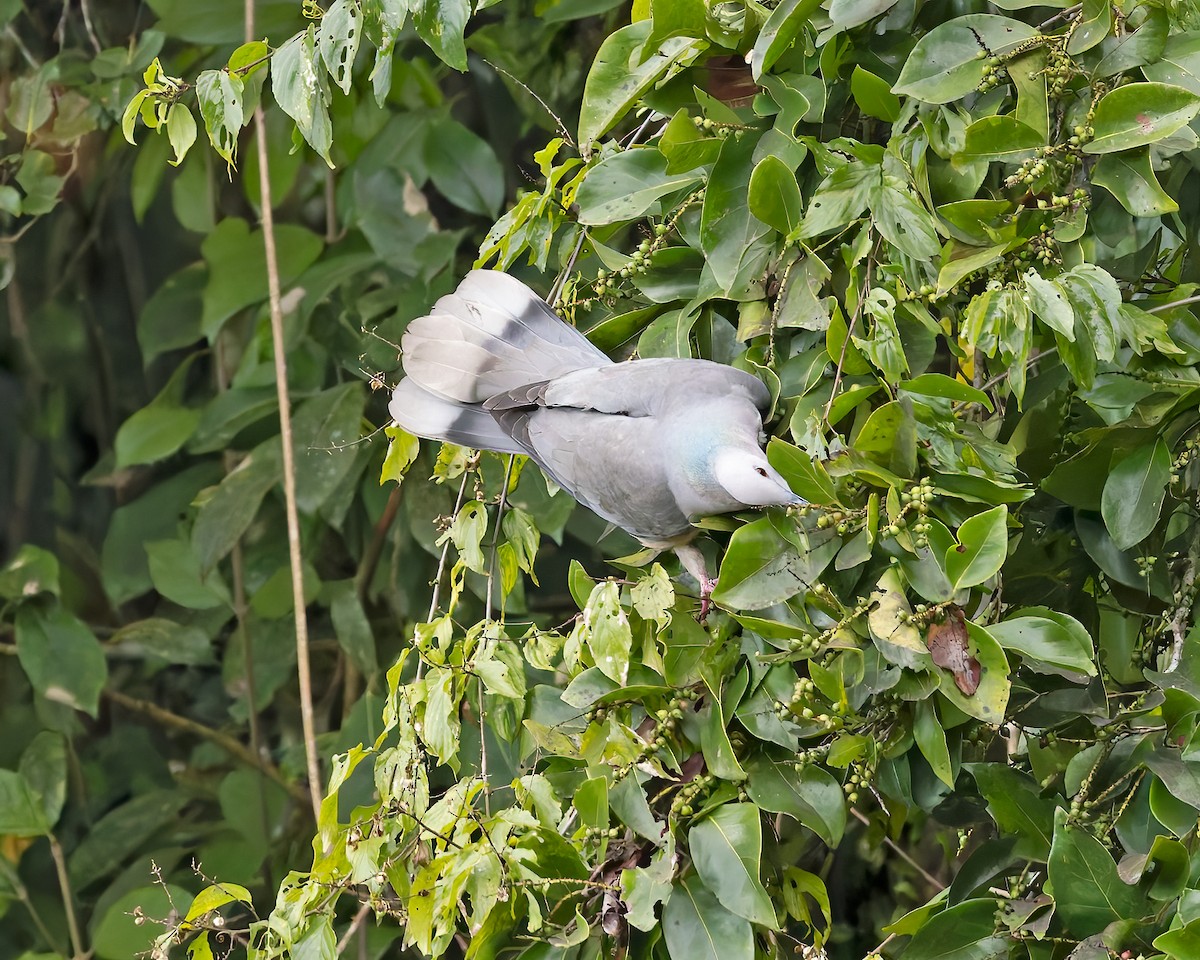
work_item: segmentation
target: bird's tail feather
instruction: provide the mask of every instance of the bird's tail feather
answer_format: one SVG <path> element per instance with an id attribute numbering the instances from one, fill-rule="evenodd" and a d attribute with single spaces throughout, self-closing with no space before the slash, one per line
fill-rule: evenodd
<path id="1" fill-rule="evenodd" d="M 478 407 L 453 401 L 429 392 L 410 377 L 405 379 L 394 389 L 388 409 L 397 424 L 412 434 L 426 438 L 447 441 L 471 448 L 518 454 L 526 452 L 519 444 L 504 432 L 492 416 Z"/>
<path id="2" fill-rule="evenodd" d="M 521 282 L 499 271 L 470 271 L 454 293 L 438 299 L 431 314 L 412 321 L 402 340 L 403 362 L 406 375 L 426 391 L 457 403 L 474 404 L 529 383 L 551 379 L 575 370 L 605 365 L 612 362 L 580 333 L 557 317 L 541 299 Z"/>

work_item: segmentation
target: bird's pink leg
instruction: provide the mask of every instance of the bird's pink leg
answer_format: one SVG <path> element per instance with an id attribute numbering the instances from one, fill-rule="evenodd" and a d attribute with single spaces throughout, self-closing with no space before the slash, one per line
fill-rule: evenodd
<path id="1" fill-rule="evenodd" d="M 717 580 L 708 576 L 705 558 L 700 550 L 695 546 L 689 543 L 676 548 L 676 552 L 684 568 L 698 581 L 700 588 L 700 609 L 698 618 L 702 623 L 706 618 L 711 606 L 711 595 L 716 585 Z"/>

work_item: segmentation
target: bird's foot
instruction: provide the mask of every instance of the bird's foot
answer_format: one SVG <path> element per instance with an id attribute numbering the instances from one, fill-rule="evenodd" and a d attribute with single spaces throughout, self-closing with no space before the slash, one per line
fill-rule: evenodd
<path id="1" fill-rule="evenodd" d="M 717 580 L 703 576 L 700 581 L 701 592 L 700 595 L 700 608 L 698 618 L 699 623 L 704 623 L 711 607 L 711 595 L 717 583 Z"/>

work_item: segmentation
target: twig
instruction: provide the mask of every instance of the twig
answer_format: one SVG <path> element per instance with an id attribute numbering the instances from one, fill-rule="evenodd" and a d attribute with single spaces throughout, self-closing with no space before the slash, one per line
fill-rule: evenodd
<path id="1" fill-rule="evenodd" d="M 380 518 L 375 525 L 371 540 L 368 544 L 355 576 L 355 591 L 361 603 L 365 599 L 379 562 L 389 531 L 397 513 L 401 500 L 402 485 L 397 484 L 391 492 Z"/>
<path id="2" fill-rule="evenodd" d="M 281 288 L 275 237 L 269 170 L 269 155 L 263 111 L 260 104 L 254 112 L 259 163 L 261 210 L 268 283 L 270 316 L 282 447 L 285 504 L 296 638 L 299 692 L 308 781 L 314 820 L 318 820 L 323 792 L 316 744 L 307 617 L 304 595 L 303 559 L 296 499 L 295 463 L 281 302 Z"/>
<path id="3" fill-rule="evenodd" d="M 1200 295 L 1195 295 L 1187 298 L 1158 305 L 1147 309 L 1146 312 L 1151 313 L 1156 313 L 1183 306 L 1200 303 Z"/>
<path id="4" fill-rule="evenodd" d="M 86 956 L 87 952 L 84 948 L 76 915 L 73 894 L 62 848 L 56 836 L 52 832 L 48 837 L 56 870 L 74 956 L 77 960 Z"/>
<path id="5" fill-rule="evenodd" d="M 28 891 L 16 870 L 4 857 L 0 857 L 0 873 L 14 892 L 17 898 L 26 908 L 35 926 L 44 939 L 46 944 L 55 952 L 61 955 L 66 954 L 56 939 L 50 932 L 29 896 Z"/>
<path id="6" fill-rule="evenodd" d="M 104 690 L 103 695 L 114 703 L 150 717 L 164 726 L 192 734 L 215 744 L 250 767 L 260 770 L 283 787 L 297 800 L 306 801 L 308 797 L 304 789 L 285 778 L 278 768 L 266 758 L 260 757 L 239 741 L 215 729 L 165 709 L 151 702 L 134 698 L 115 690 Z"/>
<path id="7" fill-rule="evenodd" d="M 447 538 L 440 557 L 429 610 L 426 620 L 431 622 L 440 602 L 440 590 L 451 541 Z M 467 482 L 469 478 L 469 471 L 464 469 L 463 477 L 454 507 L 453 514 L 457 516 L 464 499 Z"/>
<path id="8" fill-rule="evenodd" d="M 483 62 L 515 83 L 536 100 L 539 104 L 553 119 L 562 137 L 567 144 L 574 147 L 575 143 L 564 123 L 542 98 L 525 83 L 506 70 L 486 58 L 482 58 Z"/>
<path id="9" fill-rule="evenodd" d="M 894 852 L 917 871 L 926 881 L 940 891 L 945 889 L 946 885 L 931 874 L 924 868 L 901 847 L 885 834 L 882 841 Z M 850 813 L 864 825 L 870 826 L 870 820 L 856 808 L 850 807 Z"/>
<path id="10" fill-rule="evenodd" d="M 1193 535 L 1181 579 L 1178 594 L 1180 598 L 1177 606 L 1169 622 L 1169 627 L 1172 637 L 1169 657 L 1165 672 L 1174 672 L 1181 662 L 1187 634 L 1187 629 L 1194 600 L 1198 562 L 1200 562 L 1200 541 Z"/>
<path id="11" fill-rule="evenodd" d="M 362 903 L 359 909 L 353 918 L 349 926 L 337 943 L 336 953 L 340 956 L 346 949 L 352 937 L 356 933 L 371 910 L 371 906 L 369 901 Z"/>
<path id="12" fill-rule="evenodd" d="M 496 575 L 496 563 L 501 531 L 502 518 L 507 505 L 507 494 L 514 466 L 515 456 L 510 454 L 507 459 L 507 464 L 497 510 L 490 553 L 485 604 L 485 620 L 491 620 L 493 607 L 493 586 Z"/>
<path id="13" fill-rule="evenodd" d="M 833 427 L 829 422 L 829 418 L 832 406 L 837 396 L 844 370 L 844 364 L 849 344 L 853 335 L 862 307 L 863 301 L 869 289 L 867 285 L 871 274 L 871 263 L 868 263 L 868 268 L 864 275 L 863 285 L 860 291 L 856 308 L 847 327 L 845 338 L 841 347 L 830 398 L 825 407 L 823 418 L 828 426 Z"/>
<path id="14" fill-rule="evenodd" d="M 996 386 L 1011 375 L 1011 369 L 996 375 L 977 388 L 984 392 Z M 1058 347 L 1051 347 L 1028 358 L 1025 362 L 1026 367 L 1031 366 L 1038 361 L 1048 356 L 1050 356 L 1058 352 Z"/>

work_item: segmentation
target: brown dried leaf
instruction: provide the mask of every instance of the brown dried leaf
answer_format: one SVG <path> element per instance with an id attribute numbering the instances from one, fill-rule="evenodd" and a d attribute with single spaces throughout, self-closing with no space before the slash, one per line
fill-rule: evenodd
<path id="1" fill-rule="evenodd" d="M 958 606 L 952 605 L 946 609 L 945 619 L 928 624 L 926 642 L 934 664 L 950 671 L 959 690 L 966 696 L 972 696 L 978 688 L 981 677 L 981 667 L 978 660 L 970 654 L 964 614 Z"/>

